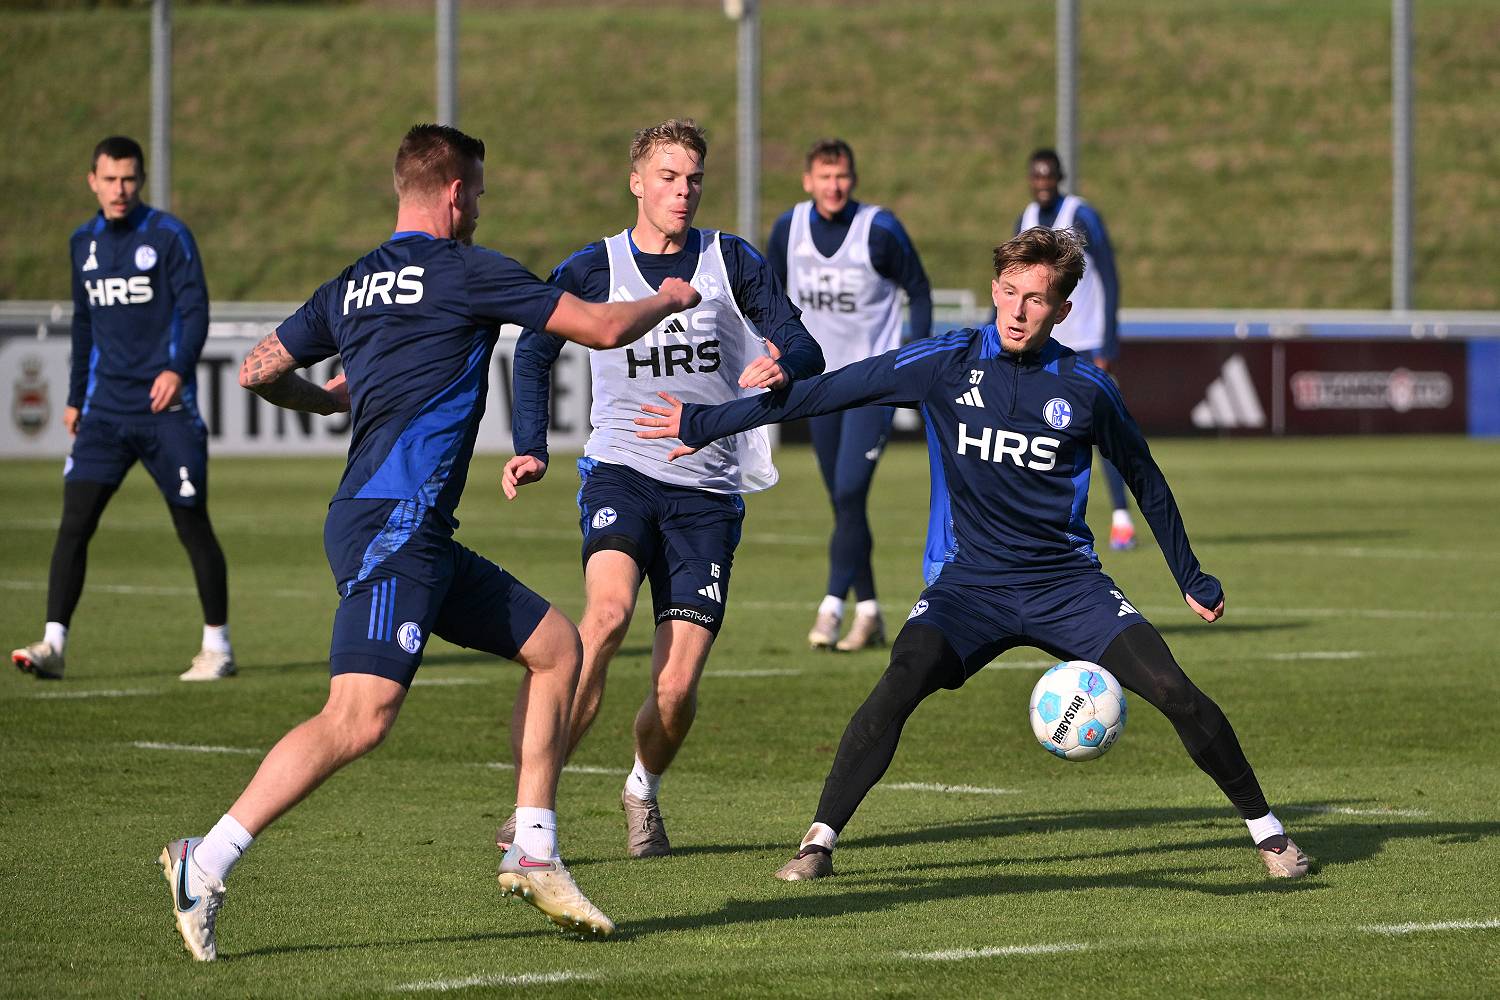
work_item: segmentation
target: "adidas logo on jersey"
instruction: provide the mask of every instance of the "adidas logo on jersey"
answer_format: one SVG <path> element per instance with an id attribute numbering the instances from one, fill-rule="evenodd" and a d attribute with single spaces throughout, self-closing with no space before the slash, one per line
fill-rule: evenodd
<path id="1" fill-rule="evenodd" d="M 1242 355 L 1234 354 L 1223 363 L 1219 377 L 1208 386 L 1205 399 L 1197 404 L 1190 413 L 1193 426 L 1206 429 L 1223 428 L 1259 428 L 1265 426 L 1266 418 L 1247 365 Z"/>
<path id="2" fill-rule="evenodd" d="M 91 241 L 90 244 L 87 258 L 81 268 L 81 271 L 90 271 L 97 270 L 99 266 L 96 255 L 97 241 Z"/>
<path id="3" fill-rule="evenodd" d="M 720 588 L 719 583 L 716 581 L 706 586 L 697 590 L 698 594 L 709 598 L 717 603 L 723 604 L 722 592 Z"/>
<path id="4" fill-rule="evenodd" d="M 665 334 L 669 334 L 686 335 L 686 330 L 679 317 L 673 317 L 666 327 L 661 332 Z"/>
<path id="5" fill-rule="evenodd" d="M 956 404 L 969 406 L 979 408 L 984 408 L 984 404 L 977 385 L 954 399 Z"/>

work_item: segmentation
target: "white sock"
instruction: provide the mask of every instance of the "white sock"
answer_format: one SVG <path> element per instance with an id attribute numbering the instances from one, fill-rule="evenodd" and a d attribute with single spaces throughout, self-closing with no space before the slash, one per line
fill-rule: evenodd
<path id="1" fill-rule="evenodd" d="M 1132 521 L 1128 510 L 1124 508 L 1116 508 L 1112 514 L 1112 527 L 1132 527 Z"/>
<path id="2" fill-rule="evenodd" d="M 838 835 L 832 828 L 824 824 L 815 822 L 803 838 L 799 846 L 799 850 L 813 844 L 823 847 L 831 851 L 837 843 Z"/>
<path id="3" fill-rule="evenodd" d="M 842 596 L 827 595 L 823 599 L 819 606 L 818 613 L 831 615 L 836 619 L 841 620 L 844 608 L 844 600 Z"/>
<path id="4" fill-rule="evenodd" d="M 45 624 L 44 639 L 58 654 L 64 653 L 68 631 L 68 627 L 57 622 L 50 621 Z"/>
<path id="5" fill-rule="evenodd" d="M 654 774 L 647 770 L 637 755 L 634 765 L 626 783 L 625 790 L 630 794 L 644 801 L 654 801 L 657 797 L 662 775 Z"/>
<path id="6" fill-rule="evenodd" d="M 526 855 L 543 860 L 554 860 L 558 857 L 556 812 L 551 809 L 517 806 L 515 843 Z"/>
<path id="7" fill-rule="evenodd" d="M 231 653 L 228 625 L 227 624 L 216 626 L 204 625 L 203 632 L 202 649 L 222 653 Z"/>
<path id="8" fill-rule="evenodd" d="M 226 813 L 194 849 L 192 859 L 196 865 L 209 880 L 222 883 L 255 839 L 233 816 Z"/>
<path id="9" fill-rule="evenodd" d="M 1273 836 L 1284 834 L 1284 830 L 1281 823 L 1271 811 L 1264 816 L 1256 819 L 1249 819 L 1245 821 L 1254 842 L 1258 844 Z"/>
<path id="10" fill-rule="evenodd" d="M 856 605 L 856 615 L 860 617 L 872 617 L 880 614 L 880 606 L 878 600 L 872 599 L 858 601 Z"/>

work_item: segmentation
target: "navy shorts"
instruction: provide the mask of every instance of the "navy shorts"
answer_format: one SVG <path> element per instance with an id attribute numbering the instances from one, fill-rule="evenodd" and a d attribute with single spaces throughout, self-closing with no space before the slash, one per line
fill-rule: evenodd
<path id="1" fill-rule="evenodd" d="M 81 417 L 64 473 L 65 481 L 99 483 L 118 487 L 136 460 L 142 462 L 169 504 L 189 508 L 207 503 L 207 430 L 197 415 L 185 408 L 181 411 L 127 418 L 88 413 Z"/>
<path id="2" fill-rule="evenodd" d="M 925 624 L 938 628 L 963 662 L 963 676 L 947 686 L 956 687 L 1002 653 L 1017 646 L 1034 646 L 1062 660 L 1080 659 L 1096 663 L 1113 640 L 1127 627 L 1147 621 L 1106 574 L 1096 571 L 1084 571 L 1015 584 L 984 586 L 938 581 L 925 590 L 908 615 L 908 625 Z"/>
<path id="3" fill-rule="evenodd" d="M 341 599 L 335 616 L 330 653 L 331 674 L 358 673 L 383 676 L 408 688 L 418 668 L 429 636 L 435 634 L 454 644 L 513 659 L 544 617 L 550 604 L 503 569 L 454 541 L 438 514 L 413 501 L 379 500 L 340 500 L 331 505 L 325 524 L 325 548 Z"/>
<path id="4" fill-rule="evenodd" d="M 717 634 L 723 622 L 734 552 L 740 539 L 745 509 L 742 497 L 665 484 L 623 466 L 582 458 L 578 464 L 582 485 L 578 495 L 584 566 L 595 552 L 614 549 L 630 555 L 650 582 L 656 625 L 670 619 L 689 621 Z"/>

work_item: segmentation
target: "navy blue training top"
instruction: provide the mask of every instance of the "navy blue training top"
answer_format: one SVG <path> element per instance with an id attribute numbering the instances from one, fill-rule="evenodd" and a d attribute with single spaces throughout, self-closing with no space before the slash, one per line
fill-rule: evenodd
<path id="1" fill-rule="evenodd" d="M 352 436 L 346 470 L 333 499 L 395 499 L 412 502 L 405 512 L 415 523 L 432 508 L 452 531 L 486 398 L 490 362 L 501 323 L 543 327 L 563 294 L 499 252 L 417 232 L 399 232 L 318 289 L 277 331 L 283 346 L 301 366 L 340 354 L 352 400 Z"/>
<path id="2" fill-rule="evenodd" d="M 1019 356 L 1003 352 L 995 326 L 980 328 L 959 330 L 908 345 L 800 383 L 783 392 L 763 394 L 717 406 L 687 404 L 681 419 L 681 439 L 692 447 L 760 425 L 872 404 L 920 404 L 927 430 L 933 484 L 924 570 L 927 579 L 988 586 L 1099 567 L 1085 515 L 1094 444 L 1122 473 L 1161 546 L 1180 589 L 1206 607 L 1215 607 L 1224 595 L 1218 580 L 1200 570 L 1171 492 L 1142 434 L 1107 375 L 1050 338 L 1039 350 Z"/>
<path id="3" fill-rule="evenodd" d="M 910 339 L 920 339 L 931 335 L 932 304 L 930 283 L 916 250 L 903 226 L 890 211 L 882 209 L 873 218 L 869 236 L 870 262 L 877 273 L 903 288 L 908 295 L 910 314 Z M 831 219 L 824 219 L 814 206 L 809 213 L 809 228 L 814 245 L 823 256 L 830 257 L 843 245 L 860 203 L 852 199 Z M 787 281 L 787 260 L 790 230 L 794 207 L 781 215 L 772 226 L 765 254 L 778 278 L 784 286 Z"/>
<path id="4" fill-rule="evenodd" d="M 823 351 L 801 321 L 801 311 L 789 299 L 782 284 L 761 255 L 742 238 L 720 232 L 720 243 L 735 303 L 760 334 L 781 351 L 780 366 L 793 381 L 823 372 Z M 516 345 L 513 379 L 514 394 L 512 419 L 513 447 L 516 455 L 531 455 L 548 462 L 547 438 L 551 368 L 562 350 L 564 340 L 532 326 L 523 331 Z M 554 269 L 548 283 L 591 303 L 609 300 L 610 268 L 605 242 L 600 239 L 573 253 Z M 680 252 L 665 254 L 644 253 L 631 242 L 635 263 L 646 282 L 655 289 L 669 276 L 690 282 L 697 269 L 701 248 L 698 240 L 689 238 Z"/>
<path id="5" fill-rule="evenodd" d="M 140 203 L 123 220 L 108 222 L 101 211 L 73 232 L 70 241 L 73 304 L 72 357 L 67 405 L 83 411 L 121 417 L 150 416 L 150 386 L 163 371 L 172 370 L 182 377 L 181 401 L 168 411 L 188 410 L 196 418 L 196 365 L 208 331 L 208 296 L 201 260 L 191 232 L 177 217 Z"/>

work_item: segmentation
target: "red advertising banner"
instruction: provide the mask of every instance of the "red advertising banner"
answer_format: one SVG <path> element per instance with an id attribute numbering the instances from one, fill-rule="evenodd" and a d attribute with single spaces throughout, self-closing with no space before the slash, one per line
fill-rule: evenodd
<path id="1" fill-rule="evenodd" d="M 1464 433 L 1467 428 L 1467 344 L 1446 342 L 1319 342 L 1276 344 L 1285 350 L 1285 432 L 1290 434 L 1415 433 Z"/>
<path id="2" fill-rule="evenodd" d="M 1466 344 L 1453 342 L 1333 341 L 1128 341 L 1114 370 L 1130 409 L 1147 434 L 1279 434 L 1464 433 L 1467 428 Z"/>

